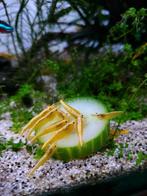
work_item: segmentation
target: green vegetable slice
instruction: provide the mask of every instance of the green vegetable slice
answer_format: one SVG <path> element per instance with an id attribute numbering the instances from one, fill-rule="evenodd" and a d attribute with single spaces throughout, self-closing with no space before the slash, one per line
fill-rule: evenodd
<path id="1" fill-rule="evenodd" d="M 77 128 L 73 129 L 71 133 L 58 141 L 57 141 L 56 145 L 56 149 L 53 155 L 54 158 L 59 159 L 66 161 L 83 158 L 96 152 L 105 145 L 107 144 L 109 137 L 109 121 L 104 119 L 98 119 L 94 114 L 98 113 L 96 114 L 106 113 L 107 111 L 106 107 L 100 102 L 94 99 L 88 98 L 75 98 L 77 99 L 72 99 L 65 102 L 72 107 L 80 112 L 83 116 L 83 134 L 82 136 L 83 140 L 83 144 L 81 147 L 79 144 L 79 140 L 76 129 Z M 59 117 L 55 116 L 52 120 L 48 121 L 47 121 L 41 126 L 37 129 L 37 133 L 48 127 L 51 124 L 59 121 Z M 41 143 L 44 143 L 56 133 L 52 132 L 40 137 L 39 139 Z M 58 104 L 59 109 L 65 113 L 67 113 L 63 106 Z"/>
<path id="2" fill-rule="evenodd" d="M 120 111 L 107 112 L 106 106 L 99 101 L 91 98 L 76 98 L 70 100 L 64 101 L 60 100 L 60 102 L 49 106 L 36 116 L 29 121 L 27 125 L 22 129 L 21 133 L 22 135 L 26 134 L 26 138 L 33 143 L 37 140 L 42 144 L 42 150 L 45 150 L 45 153 L 29 174 L 31 175 L 52 156 L 57 159 L 62 159 L 60 160 L 66 161 L 83 158 L 88 156 L 96 152 L 107 144 L 110 137 L 109 120 L 123 113 Z"/>

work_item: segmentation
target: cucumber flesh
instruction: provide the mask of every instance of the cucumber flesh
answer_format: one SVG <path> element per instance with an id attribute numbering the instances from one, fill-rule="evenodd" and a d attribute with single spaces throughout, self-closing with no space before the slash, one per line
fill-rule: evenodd
<path id="1" fill-rule="evenodd" d="M 55 158 L 64 160 L 66 161 L 74 159 L 81 158 L 85 157 L 97 151 L 106 144 L 109 138 L 109 122 L 110 121 L 106 120 L 99 119 L 95 116 L 92 114 L 99 113 L 97 114 L 106 113 L 107 111 L 106 107 L 100 102 L 94 99 L 88 98 L 76 98 L 78 99 L 73 99 L 66 101 L 65 102 L 72 107 L 79 111 L 84 117 L 83 139 L 83 144 L 82 148 L 79 144 L 79 140 L 76 129 L 74 130 L 67 136 L 57 142 L 56 145 L 57 147 L 55 152 L 54 155 Z M 59 117 L 54 116 L 56 117 L 54 119 L 50 121 L 46 121 L 46 123 L 41 127 L 36 131 L 42 131 L 42 130 L 47 127 L 54 122 L 58 121 Z M 43 143 L 44 143 L 51 137 L 56 133 L 52 132 L 43 136 L 41 136 L 39 140 Z M 60 111 L 64 111 L 66 113 L 68 112 L 62 107 L 64 106 L 60 105 L 59 107 Z"/>

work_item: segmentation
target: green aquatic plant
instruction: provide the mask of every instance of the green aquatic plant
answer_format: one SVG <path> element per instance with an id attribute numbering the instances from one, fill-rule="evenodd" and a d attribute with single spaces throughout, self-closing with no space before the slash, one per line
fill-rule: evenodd
<path id="1" fill-rule="evenodd" d="M 0 118 L 2 118 L 1 115 L 7 112 L 9 112 L 12 120 L 13 122 L 11 130 L 15 132 L 15 133 L 19 132 L 19 131 L 24 124 L 26 124 L 35 114 L 39 112 L 42 107 L 43 109 L 44 104 L 46 101 L 47 95 L 46 97 L 45 93 L 35 90 L 34 89 L 32 85 L 28 84 L 25 84 L 21 86 L 17 93 L 13 96 L 9 97 L 2 101 L 0 101 Z M 34 106 L 35 104 L 35 108 Z"/>
<path id="2" fill-rule="evenodd" d="M 20 140 L 21 141 L 16 142 L 12 139 L 10 139 L 6 141 L 4 140 L 2 136 L 0 136 L 0 153 L 1 155 L 2 151 L 10 149 L 16 152 L 23 148 L 25 144 L 25 143 Z"/>
<path id="3" fill-rule="evenodd" d="M 136 161 L 136 165 L 140 165 L 142 162 L 142 161 L 146 160 L 147 162 L 147 154 L 144 153 L 140 151 L 141 152 L 138 152 Z"/>

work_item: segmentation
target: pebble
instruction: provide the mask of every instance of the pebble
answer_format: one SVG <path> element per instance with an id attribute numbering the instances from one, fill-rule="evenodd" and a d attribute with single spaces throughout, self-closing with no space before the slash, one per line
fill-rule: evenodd
<path id="1" fill-rule="evenodd" d="M 108 157 L 108 149 L 104 152 L 99 152 L 92 156 L 82 160 L 76 160 L 64 163 L 62 161 L 50 159 L 42 166 L 37 170 L 33 176 L 29 178 L 27 175 L 30 170 L 35 164 L 36 162 L 31 155 L 27 152 L 25 148 L 17 152 L 14 152 L 11 150 L 4 151 L 0 157 L 0 195 L 6 196 L 21 195 L 34 195 L 38 193 L 47 192 L 63 188 L 63 189 L 81 184 L 92 182 L 95 178 L 100 181 L 116 176 L 120 175 L 126 172 L 130 172 L 139 168 L 140 167 L 147 167 L 146 161 L 142 161 L 141 166 L 136 165 L 136 161 L 138 152 L 143 152 L 141 153 L 147 154 L 147 119 L 144 119 L 140 121 L 128 121 L 120 126 L 120 129 L 128 129 L 130 132 L 126 135 L 120 135 L 116 140 L 118 144 L 123 144 L 122 153 L 120 157 L 120 151 L 119 147 L 115 149 L 114 154 Z M 3 137 L 7 140 L 13 138 L 16 142 L 24 139 L 19 135 L 11 132 L 12 122 L 9 113 L 3 114 L 2 120 L 0 120 L 0 132 Z M 131 151 L 131 158 L 128 160 L 128 156 Z M 114 126 L 115 122 L 112 122 L 111 126 Z"/>

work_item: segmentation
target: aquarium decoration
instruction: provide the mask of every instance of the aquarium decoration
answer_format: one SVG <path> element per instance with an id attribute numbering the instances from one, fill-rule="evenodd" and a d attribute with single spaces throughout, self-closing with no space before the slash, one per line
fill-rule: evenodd
<path id="1" fill-rule="evenodd" d="M 116 132 L 110 130 L 110 119 L 114 118 L 122 114 L 122 111 L 118 111 L 108 112 L 104 104 L 99 101 L 92 98 L 76 98 L 65 101 L 61 100 L 54 104 L 49 106 L 36 116 L 32 119 L 29 122 L 21 131 L 21 135 L 23 135 L 32 143 L 39 142 L 44 153 L 42 157 L 28 175 L 31 175 L 52 156 L 57 159 L 67 161 L 84 158 L 96 152 L 107 145 L 110 139 Z"/>

